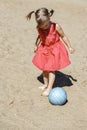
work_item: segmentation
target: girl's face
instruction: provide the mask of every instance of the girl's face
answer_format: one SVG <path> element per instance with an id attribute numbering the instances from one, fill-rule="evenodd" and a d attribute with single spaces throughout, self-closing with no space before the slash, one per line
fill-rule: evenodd
<path id="1" fill-rule="evenodd" d="M 41 25 L 38 26 L 42 29 L 47 29 L 49 27 L 50 23 L 50 18 L 45 16 L 43 16 L 42 19 L 43 21 Z"/>

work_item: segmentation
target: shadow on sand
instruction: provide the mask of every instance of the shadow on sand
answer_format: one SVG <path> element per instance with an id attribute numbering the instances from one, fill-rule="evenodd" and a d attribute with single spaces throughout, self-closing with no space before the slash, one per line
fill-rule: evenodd
<path id="1" fill-rule="evenodd" d="M 73 85 L 72 81 L 76 81 L 74 82 L 78 81 L 71 76 L 72 75 L 67 75 L 59 71 L 56 71 L 55 73 L 56 77 L 53 85 L 53 89 L 55 87 L 61 87 L 68 86 L 72 86 Z M 44 83 L 42 74 L 36 78 L 38 79 L 41 83 Z"/>

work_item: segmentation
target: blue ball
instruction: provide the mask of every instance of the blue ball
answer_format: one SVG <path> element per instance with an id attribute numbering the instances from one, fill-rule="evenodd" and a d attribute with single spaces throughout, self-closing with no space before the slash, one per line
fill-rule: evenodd
<path id="1" fill-rule="evenodd" d="M 64 105 L 67 101 L 67 95 L 66 91 L 62 88 L 58 87 L 54 88 L 50 91 L 48 98 L 50 103 L 54 105 Z"/>

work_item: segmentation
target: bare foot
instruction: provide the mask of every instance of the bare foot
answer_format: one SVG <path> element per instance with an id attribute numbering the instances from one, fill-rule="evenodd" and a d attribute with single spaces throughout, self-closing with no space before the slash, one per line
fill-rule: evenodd
<path id="1" fill-rule="evenodd" d="M 44 90 L 47 88 L 47 85 L 45 84 L 41 86 L 40 85 L 39 89 Z"/>
<path id="2" fill-rule="evenodd" d="M 42 94 L 42 96 L 48 96 L 51 90 L 50 89 L 46 89 Z"/>

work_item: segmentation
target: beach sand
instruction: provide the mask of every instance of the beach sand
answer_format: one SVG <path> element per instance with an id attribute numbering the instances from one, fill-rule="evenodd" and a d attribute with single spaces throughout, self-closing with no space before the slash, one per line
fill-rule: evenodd
<path id="1" fill-rule="evenodd" d="M 86 130 L 87 128 L 87 0 L 70 0 L 66 2 L 65 0 L 46 0 L 48 1 L 42 0 L 0 0 L 0 130 Z M 71 81 L 73 85 L 70 86 L 66 85 L 62 87 L 67 91 L 68 101 L 64 106 L 56 106 L 50 104 L 47 97 L 41 96 L 42 91 L 37 88 L 42 84 L 42 83 L 37 80 L 37 78 L 42 72 L 36 68 L 32 63 L 32 59 L 34 55 L 33 50 L 35 41 L 37 36 L 36 25 L 35 20 L 33 14 L 31 21 L 27 21 L 25 16 L 31 11 L 42 7 L 46 7 L 49 9 L 54 9 L 55 12 L 52 18 L 52 21 L 58 22 L 62 27 L 65 33 L 68 37 L 76 51 L 73 55 L 69 54 L 71 61 L 71 65 L 61 70 L 62 74 L 70 75 L 78 81 L 76 82 L 72 80 Z M 65 81 L 60 80 L 61 83 Z"/>

